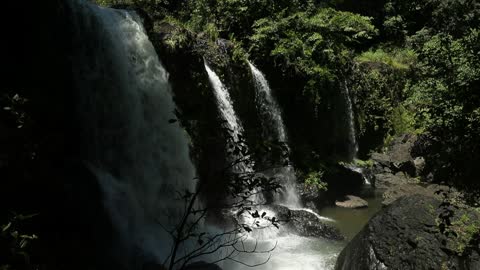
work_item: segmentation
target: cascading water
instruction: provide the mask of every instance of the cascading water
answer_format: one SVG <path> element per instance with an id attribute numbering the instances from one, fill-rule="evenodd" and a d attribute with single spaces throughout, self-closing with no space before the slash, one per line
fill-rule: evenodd
<path id="1" fill-rule="evenodd" d="M 353 107 L 350 95 L 350 92 L 346 81 L 345 80 L 344 87 L 344 93 L 346 105 L 347 113 L 347 118 L 349 130 L 349 160 L 353 160 L 357 157 L 358 149 L 359 149 L 358 144 L 356 137 L 355 121 Z"/>
<path id="2" fill-rule="evenodd" d="M 211 85 L 212 85 L 217 102 L 218 107 L 223 118 L 226 121 L 227 127 L 231 132 L 233 134 L 229 134 L 235 139 L 238 139 L 238 135 L 243 135 L 243 128 L 237 116 L 233 107 L 233 103 L 230 97 L 229 93 L 227 89 L 223 84 L 217 74 L 210 68 L 206 62 L 204 63 Z"/>
<path id="3" fill-rule="evenodd" d="M 168 81 L 168 74 L 160 63 L 153 47 L 136 15 L 125 11 L 103 8 L 81 1 L 71 1 L 71 7 L 75 29 L 73 63 L 81 131 L 80 136 L 86 162 L 97 178 L 104 193 L 104 205 L 109 214 L 115 231 L 113 239 L 111 255 L 127 269 L 141 269 L 146 262 L 161 263 L 169 253 L 173 241 L 165 230 L 171 229 L 178 223 L 183 211 L 183 201 L 172 198 L 176 191 L 194 190 L 195 169 L 189 157 L 189 147 L 186 132 L 176 123 L 170 123 L 175 109 Z"/>
<path id="4" fill-rule="evenodd" d="M 259 250 L 267 250 L 276 246 L 268 263 L 262 264 L 268 259 L 268 255 L 261 253 L 240 254 L 236 260 L 252 265 L 261 264 L 255 267 L 255 269 L 266 270 L 290 270 L 295 269 L 312 270 L 333 269 L 336 257 L 343 244 L 318 238 L 301 237 L 290 232 L 288 228 L 281 225 L 279 229 L 269 225 L 260 219 L 259 228 L 255 228 L 257 219 L 245 215 L 242 220 L 253 229 L 245 244 L 249 249 L 255 247 Z M 256 67 L 249 63 L 255 80 L 257 95 L 257 108 L 261 116 L 262 125 L 265 129 L 264 133 L 272 139 L 287 143 L 287 136 L 278 105 L 271 94 L 271 90 L 264 76 Z M 287 166 L 273 172 L 286 187 L 287 195 L 276 199 L 276 204 L 282 204 L 292 209 L 297 209 L 301 207 L 297 193 L 294 185 L 296 180 L 292 166 Z M 245 266 L 227 261 L 221 264 L 222 268 L 230 270 L 245 269 Z M 265 212 L 266 216 L 276 216 L 275 210 L 266 206 L 258 208 L 259 212 Z M 332 220 L 322 217 L 308 209 L 301 209 L 313 214 L 319 222 L 328 220 L 332 223 Z"/>
<path id="5" fill-rule="evenodd" d="M 272 97 L 271 89 L 263 73 L 257 68 L 248 60 L 248 64 L 254 77 L 256 93 L 256 103 L 258 111 L 261 116 L 262 127 L 264 128 L 264 137 L 269 137 L 277 140 L 281 142 L 288 142 L 286 131 L 281 114 L 280 108 L 273 96 Z"/>
<path id="6" fill-rule="evenodd" d="M 347 82 L 345 80 L 344 85 L 344 94 L 346 103 L 347 111 L 347 117 L 349 129 L 349 160 L 354 161 L 357 157 L 358 152 L 359 148 L 356 136 L 355 121 L 353 107 Z M 361 174 L 364 180 L 364 184 L 370 185 L 370 181 L 365 175 L 363 169 L 351 164 L 347 166 L 352 170 Z"/>
<path id="7" fill-rule="evenodd" d="M 229 131 L 232 141 L 238 142 L 240 138 L 243 138 L 243 134 L 244 130 L 242 125 L 235 112 L 231 98 L 228 90 L 222 82 L 218 76 L 208 65 L 205 60 L 204 65 L 206 70 L 216 98 L 218 108 L 222 117 L 225 121 L 226 127 Z M 244 162 L 236 162 L 245 158 L 247 158 L 241 154 L 234 155 L 236 154 L 231 153 L 229 158 L 229 162 L 236 163 L 233 169 L 235 173 L 253 173 L 252 165 L 248 165 Z M 259 197 L 255 199 L 258 204 L 263 200 L 263 196 L 256 196 Z"/>
<path id="8" fill-rule="evenodd" d="M 256 96 L 255 100 L 256 100 L 257 109 L 260 115 L 260 119 L 263 128 L 264 138 L 266 137 L 287 144 L 288 140 L 280 109 L 278 104 L 272 95 L 272 92 L 268 82 L 262 72 L 255 67 L 252 63 L 248 61 L 255 82 Z M 291 166 L 280 166 L 282 167 L 272 169 L 272 173 L 284 184 L 285 190 L 285 194 L 281 198 L 277 198 L 277 203 L 280 203 L 292 208 L 300 208 L 301 204 L 296 189 L 296 181 L 297 181 L 294 170 Z"/>

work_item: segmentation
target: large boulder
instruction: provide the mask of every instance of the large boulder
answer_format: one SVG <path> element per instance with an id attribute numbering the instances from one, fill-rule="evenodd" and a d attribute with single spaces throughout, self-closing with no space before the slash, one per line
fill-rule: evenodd
<path id="1" fill-rule="evenodd" d="M 478 269 L 480 261 L 477 253 L 464 253 L 462 258 L 455 253 L 464 251 L 466 236 L 466 228 L 480 228 L 479 214 L 474 211 L 463 209 L 456 210 L 456 218 L 452 223 L 452 229 L 462 236 L 455 238 L 448 238 L 440 232 L 438 220 L 440 201 L 430 197 L 417 195 L 401 198 L 375 215 L 356 237 L 348 244 L 338 257 L 335 270 L 394 269 Z"/>
<path id="2" fill-rule="evenodd" d="M 443 185 L 434 184 L 422 185 L 409 183 L 409 184 L 396 185 L 389 188 L 383 193 L 383 199 L 382 203 L 384 207 L 385 206 L 389 205 L 400 198 L 409 196 L 414 195 L 420 195 L 433 198 L 440 200 L 446 198 L 450 201 L 455 202 L 456 206 L 466 207 L 466 204 L 461 193 L 455 188 Z"/>
<path id="3" fill-rule="evenodd" d="M 375 162 L 374 166 L 374 173 L 393 173 L 402 172 L 412 177 L 418 176 L 423 170 L 425 166 L 425 162 L 423 158 L 415 156 L 411 153 L 417 139 L 417 135 L 411 135 L 407 134 L 396 138 L 395 138 L 389 146 L 388 149 L 385 153 L 373 153 L 370 158 Z"/>
<path id="4" fill-rule="evenodd" d="M 418 195 L 422 195 L 428 197 L 433 197 L 441 200 L 441 196 L 435 194 L 435 189 L 431 188 L 427 188 L 419 185 L 413 184 L 405 184 L 403 185 L 398 185 L 388 188 L 383 194 L 383 199 L 382 203 L 384 206 L 389 205 L 400 198 L 417 194 Z"/>
<path id="5" fill-rule="evenodd" d="M 351 194 L 357 192 L 365 183 L 365 179 L 363 174 L 360 169 L 349 164 L 335 164 L 327 173 L 325 181 L 327 182 L 328 186 L 328 194 L 336 198 L 340 196 Z"/>
<path id="6" fill-rule="evenodd" d="M 303 204 L 307 207 L 313 210 L 317 210 L 329 205 L 329 201 L 325 190 L 320 190 L 316 187 L 312 185 L 308 185 L 303 183 L 297 185 L 297 192 Z"/>
<path id="7" fill-rule="evenodd" d="M 408 184 L 414 184 L 418 182 L 418 180 L 409 177 L 405 174 L 401 172 L 397 172 L 396 174 L 388 173 L 384 173 L 376 174 L 375 177 L 375 184 L 376 188 L 382 189 L 386 189 L 394 186 Z"/>
<path id="8" fill-rule="evenodd" d="M 387 154 L 390 158 L 392 162 L 397 163 L 402 163 L 410 161 L 413 159 L 411 153 L 411 151 L 417 139 L 417 135 L 405 134 L 394 139 L 388 148 Z"/>

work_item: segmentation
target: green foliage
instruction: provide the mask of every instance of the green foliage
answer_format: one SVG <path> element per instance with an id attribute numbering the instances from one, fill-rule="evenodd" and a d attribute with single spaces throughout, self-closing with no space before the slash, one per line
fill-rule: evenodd
<path id="1" fill-rule="evenodd" d="M 359 129 L 360 136 L 369 135 L 373 133 L 379 133 L 383 137 L 398 134 L 405 131 L 407 125 L 411 123 L 408 119 L 400 118 L 409 116 L 403 109 L 401 104 L 405 95 L 404 90 L 404 86 L 407 80 L 407 73 L 403 68 L 399 69 L 385 63 L 385 58 L 389 59 L 393 58 L 385 53 L 373 53 L 369 54 L 364 54 L 356 60 L 359 62 L 355 65 L 351 83 L 353 92 L 356 98 L 354 102 Z"/>
<path id="2" fill-rule="evenodd" d="M 325 171 L 319 170 L 318 171 L 314 171 L 309 173 L 306 177 L 304 182 L 306 186 L 312 187 L 316 189 L 318 191 L 326 191 L 328 187 L 327 183 L 323 182 L 324 172 Z"/>
<path id="3" fill-rule="evenodd" d="M 254 33 L 250 38 L 250 51 L 253 56 L 259 58 L 265 58 L 272 57 L 274 64 L 280 68 L 283 72 L 306 78 L 307 83 L 302 91 L 308 96 L 312 102 L 318 104 L 322 97 L 321 90 L 338 79 L 338 75 L 344 70 L 352 57 L 352 47 L 372 38 L 377 33 L 369 18 L 346 12 L 342 12 L 329 8 L 317 9 L 314 13 L 298 12 L 285 17 L 265 18 L 258 20 L 254 23 Z"/>
<path id="4" fill-rule="evenodd" d="M 395 108 L 391 111 L 391 115 L 389 116 L 391 123 L 391 128 L 394 135 L 399 135 L 409 133 L 413 133 L 417 132 L 415 128 L 416 124 L 415 114 L 410 110 L 408 110 L 401 104 Z"/>
<path id="5" fill-rule="evenodd" d="M 369 160 L 365 160 L 355 159 L 354 160 L 353 164 L 359 167 L 365 168 L 369 168 L 373 167 L 374 163 L 374 161 L 370 159 Z"/>
<path id="6" fill-rule="evenodd" d="M 360 63 L 368 62 L 375 63 L 382 63 L 390 66 L 395 69 L 406 70 L 416 63 L 416 54 L 414 50 L 408 49 L 396 49 L 391 52 L 387 52 L 380 48 L 374 51 L 370 50 L 363 53 L 357 57 L 356 56 L 356 61 Z"/>
<path id="7" fill-rule="evenodd" d="M 452 222 L 450 228 L 455 234 L 457 239 L 452 243 L 453 245 L 452 249 L 460 255 L 462 255 L 467 249 L 471 241 L 474 236 L 480 233 L 480 221 L 476 220 L 472 220 L 467 214 L 463 214 L 459 219 Z"/>
<path id="8" fill-rule="evenodd" d="M 168 23 L 174 29 L 165 37 L 164 41 L 168 48 L 172 50 L 184 49 L 189 47 L 191 45 L 192 41 L 193 32 L 188 28 L 188 26 L 177 19 L 171 16 L 166 16 L 162 22 Z M 158 31 L 161 26 L 159 23 L 154 23 L 154 31 Z"/>
<path id="9" fill-rule="evenodd" d="M 419 54 L 420 63 L 419 68 L 419 78 L 413 81 L 409 87 L 410 97 L 408 102 L 417 109 L 416 117 L 425 123 L 425 129 L 437 143 L 435 144 L 437 156 L 435 158 L 444 169 L 436 175 L 446 181 L 449 178 L 461 178 L 465 181 L 474 182 L 475 166 L 470 160 L 479 160 L 479 153 L 480 147 L 478 140 L 480 133 L 480 97 L 478 93 L 480 78 L 480 37 L 478 29 L 471 29 L 464 37 L 456 39 L 452 36 L 447 34 L 437 34 L 431 37 L 422 47 Z M 466 160 L 460 157 L 469 157 Z"/>

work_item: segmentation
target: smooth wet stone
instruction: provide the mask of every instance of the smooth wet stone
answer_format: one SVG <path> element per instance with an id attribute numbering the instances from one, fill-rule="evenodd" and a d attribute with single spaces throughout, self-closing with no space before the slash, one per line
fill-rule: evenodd
<path id="1" fill-rule="evenodd" d="M 361 198 L 356 196 L 351 195 L 347 195 L 344 200 L 335 202 L 335 205 L 339 207 L 355 209 L 358 208 L 363 208 L 368 207 L 368 202 Z"/>

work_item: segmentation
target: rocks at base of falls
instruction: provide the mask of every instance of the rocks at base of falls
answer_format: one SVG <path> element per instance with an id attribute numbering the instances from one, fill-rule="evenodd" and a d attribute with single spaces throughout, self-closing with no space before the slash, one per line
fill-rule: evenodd
<path id="1" fill-rule="evenodd" d="M 411 184 L 405 183 L 407 184 L 396 185 L 389 188 L 383 193 L 383 199 L 382 204 L 385 206 L 389 205 L 400 198 L 416 194 L 421 195 L 428 197 L 432 197 L 437 199 L 441 199 L 440 195 L 434 193 L 438 190 L 435 186 L 429 186 L 425 187 L 415 184 Z"/>
<path id="2" fill-rule="evenodd" d="M 417 141 L 417 135 L 405 134 L 394 139 L 385 153 L 373 153 L 370 158 L 375 162 L 372 170 L 374 174 L 385 172 L 395 174 L 401 171 L 411 177 L 422 175 L 425 167 L 425 160 L 422 156 L 418 156 L 413 150 Z"/>
<path id="3" fill-rule="evenodd" d="M 309 237 L 321 237 L 332 240 L 344 240 L 345 238 L 340 232 L 337 228 L 332 225 L 325 223 L 315 214 L 311 212 L 304 210 L 292 210 L 287 207 L 279 205 L 271 205 L 267 207 L 276 213 L 276 218 L 281 221 L 281 226 L 285 226 L 289 232 L 296 234 L 300 236 Z"/>
<path id="4" fill-rule="evenodd" d="M 322 190 L 319 190 L 315 187 L 311 185 L 303 184 L 297 184 L 297 192 L 303 204 L 307 207 L 313 210 L 317 210 L 329 204 L 329 202 L 326 195 L 326 191 Z"/>
<path id="5" fill-rule="evenodd" d="M 335 204 L 336 206 L 344 208 L 349 208 L 353 209 L 360 208 L 364 208 L 368 207 L 368 202 L 361 198 L 356 196 L 351 195 L 347 195 L 347 196 L 343 198 L 343 200 L 336 201 Z"/>
<path id="6" fill-rule="evenodd" d="M 396 185 L 386 189 L 382 196 L 383 196 L 382 206 L 387 206 L 391 204 L 400 198 L 409 196 L 414 195 L 420 195 L 433 198 L 439 200 L 446 198 L 450 201 L 454 201 L 457 205 L 464 206 L 466 205 L 462 197 L 462 193 L 456 189 L 448 186 L 435 184 L 422 185 L 416 184 L 403 184 L 401 185 Z"/>
<path id="7" fill-rule="evenodd" d="M 334 193 L 338 195 L 345 195 L 353 193 L 361 189 L 365 182 L 364 176 L 362 172 L 348 165 L 338 164 L 331 169 L 330 175 L 328 175 L 326 180 L 328 184 L 328 192 Z"/>
<path id="8" fill-rule="evenodd" d="M 425 177 L 427 173 L 426 166 L 426 161 L 423 156 L 419 156 L 423 152 L 416 150 L 418 143 L 419 138 L 415 135 L 405 134 L 394 139 L 385 153 L 372 153 L 371 158 L 374 165 L 367 169 L 372 176 L 372 181 L 377 189 L 383 190 L 383 200 L 382 204 L 386 206 L 391 204 L 396 200 L 403 197 L 416 194 L 440 199 L 439 190 L 448 190 L 448 187 L 432 184 L 428 184 L 429 177 Z M 450 196 L 458 196 L 453 192 L 449 191 Z"/>
<path id="9" fill-rule="evenodd" d="M 319 190 L 314 186 L 303 184 L 297 184 L 297 191 L 303 204 L 312 209 L 317 210 L 332 204 L 337 198 L 351 194 L 356 194 L 362 187 L 365 183 L 365 179 L 363 173 L 354 169 L 348 165 L 340 164 L 333 164 L 325 174 L 322 180 L 326 182 L 328 186 L 327 190 Z"/>
<path id="10" fill-rule="evenodd" d="M 466 246 L 465 231 L 469 228 L 478 228 L 480 221 L 480 214 L 476 211 L 465 209 L 456 209 L 452 230 L 463 236 L 457 237 L 447 237 L 441 233 L 438 221 L 439 208 L 441 203 L 436 199 L 419 195 L 415 195 L 400 199 L 374 216 L 364 228 L 344 249 L 339 256 L 336 265 L 335 270 L 393 269 L 480 269 L 480 258 L 478 251 L 472 250 L 465 253 L 462 257 L 458 255 Z"/>

